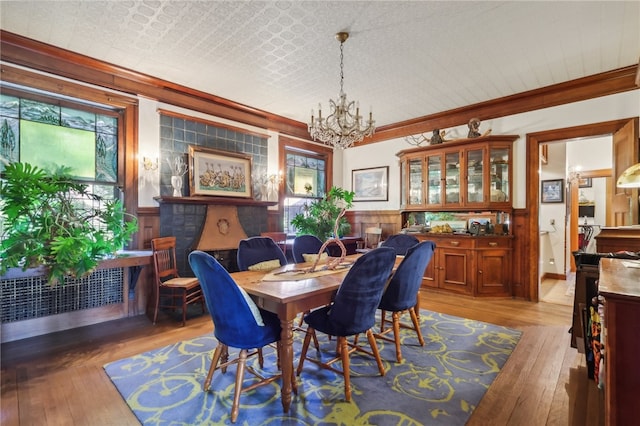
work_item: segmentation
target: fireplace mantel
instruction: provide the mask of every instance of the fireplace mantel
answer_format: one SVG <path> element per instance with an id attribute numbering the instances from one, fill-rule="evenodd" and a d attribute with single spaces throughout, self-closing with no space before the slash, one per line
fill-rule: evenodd
<path id="1" fill-rule="evenodd" d="M 218 205 L 252 206 L 261 207 L 274 206 L 279 203 L 276 201 L 258 201 L 250 198 L 228 197 L 199 196 L 183 197 L 161 196 L 155 197 L 154 198 L 158 203 L 179 204 L 195 204 Z"/>

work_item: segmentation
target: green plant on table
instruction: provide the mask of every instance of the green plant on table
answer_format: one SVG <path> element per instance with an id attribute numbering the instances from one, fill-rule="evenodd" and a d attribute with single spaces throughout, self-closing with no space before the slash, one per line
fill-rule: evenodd
<path id="1" fill-rule="evenodd" d="M 106 200 L 88 190 L 88 186 L 74 180 L 68 167 L 60 167 L 52 173 L 26 163 L 15 162 L 6 165 L 0 184 L 0 213 L 4 222 L 0 245 L 0 275 L 6 274 L 8 268 L 20 267 L 24 270 L 32 267 L 45 266 L 49 284 L 55 285 L 63 281 L 66 275 L 76 278 L 90 274 L 102 259 L 112 256 L 129 241 L 138 228 L 136 218 L 124 212 L 123 204 L 118 200 Z M 101 209 L 95 206 L 102 203 Z"/>
<path id="2" fill-rule="evenodd" d="M 336 222 L 342 210 L 352 207 L 353 200 L 355 193 L 333 186 L 330 190 L 323 198 L 315 200 L 308 205 L 303 213 L 299 213 L 291 220 L 291 224 L 295 227 L 297 235 L 308 234 L 317 236 L 320 240 L 325 241 L 333 235 Z M 339 223 L 339 236 L 348 235 L 351 231 L 351 226 L 346 218 L 341 217 Z"/>

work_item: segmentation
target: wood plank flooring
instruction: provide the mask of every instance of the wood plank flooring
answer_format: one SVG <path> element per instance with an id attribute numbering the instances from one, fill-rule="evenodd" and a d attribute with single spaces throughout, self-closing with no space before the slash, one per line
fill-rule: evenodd
<path id="1" fill-rule="evenodd" d="M 1 379 L 0 422 L 3 426 L 32 425 L 46 426 L 59 425 L 135 425 L 139 423 L 102 369 L 105 363 L 211 332 L 212 324 L 209 315 L 190 319 L 184 328 L 171 318 L 164 317 L 154 326 L 144 315 L 3 344 L 1 348 Z M 584 356 L 570 346 L 571 307 L 553 303 L 534 303 L 518 300 L 479 300 L 460 296 L 422 291 L 421 308 L 515 328 L 523 331 L 522 339 L 497 378 L 474 411 L 467 425 L 604 425 L 603 395 L 593 381 L 588 380 Z"/>

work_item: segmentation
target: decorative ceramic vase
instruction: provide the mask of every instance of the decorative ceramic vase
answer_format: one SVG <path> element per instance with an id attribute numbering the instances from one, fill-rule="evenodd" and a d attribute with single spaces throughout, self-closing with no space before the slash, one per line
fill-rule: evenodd
<path id="1" fill-rule="evenodd" d="M 183 178 L 184 177 L 175 175 L 171 177 L 171 182 L 173 189 L 173 196 L 176 197 L 182 197 L 182 194 Z"/>

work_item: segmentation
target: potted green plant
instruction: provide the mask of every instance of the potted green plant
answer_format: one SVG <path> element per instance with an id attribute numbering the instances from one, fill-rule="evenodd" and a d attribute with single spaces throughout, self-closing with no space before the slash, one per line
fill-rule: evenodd
<path id="1" fill-rule="evenodd" d="M 355 193 L 333 186 L 330 190 L 323 198 L 317 199 L 312 202 L 306 207 L 304 212 L 298 214 L 291 220 L 291 224 L 295 227 L 297 235 L 308 234 L 317 236 L 320 240 L 325 241 L 333 235 L 335 224 L 342 210 L 352 207 L 353 200 Z M 345 217 L 341 217 L 339 223 L 338 231 L 340 236 L 348 235 L 351 231 L 351 226 Z"/>
<path id="2" fill-rule="evenodd" d="M 4 275 L 9 268 L 20 267 L 24 270 L 40 266 L 44 267 L 49 284 L 54 285 L 63 282 L 65 275 L 76 278 L 86 276 L 94 270 L 100 260 L 113 255 L 126 244 L 137 230 L 137 219 L 125 213 L 122 203 L 118 200 L 106 200 L 88 190 L 88 186 L 73 179 L 69 167 L 60 167 L 52 173 L 26 163 L 13 162 L 5 167 L 0 185 L 0 211 L 3 230 L 0 242 L 0 275 Z"/>

